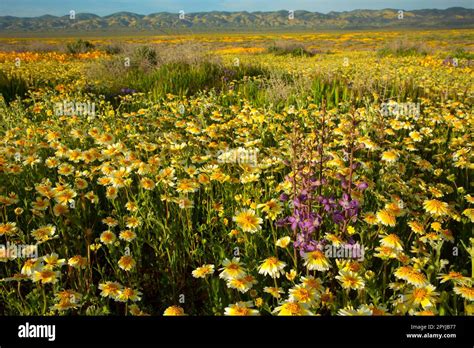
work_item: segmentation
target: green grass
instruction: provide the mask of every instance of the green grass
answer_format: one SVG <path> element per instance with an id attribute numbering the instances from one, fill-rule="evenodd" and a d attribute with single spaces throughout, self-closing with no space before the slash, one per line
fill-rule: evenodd
<path id="1" fill-rule="evenodd" d="M 93 50 L 95 46 L 89 41 L 80 39 L 77 40 L 73 42 L 67 43 L 66 48 L 67 53 L 74 54 L 85 53 Z"/>
<path id="2" fill-rule="evenodd" d="M 404 40 L 399 40 L 394 42 L 393 42 L 378 50 L 379 57 L 384 57 L 388 56 L 397 57 L 423 56 L 425 56 L 428 54 L 428 50 L 423 44 L 419 42 L 415 42 Z"/>
<path id="3" fill-rule="evenodd" d="M 450 53 L 450 57 L 460 59 L 473 60 L 474 58 L 474 53 L 471 53 L 471 52 L 464 49 L 465 48 L 458 47 L 456 50 Z"/>
<path id="4" fill-rule="evenodd" d="M 0 93 L 3 97 L 7 104 L 8 105 L 13 101 L 18 98 L 22 98 L 26 96 L 28 92 L 29 82 L 28 84 L 27 80 L 17 74 L 7 75 L 4 71 L 0 71 Z"/>
<path id="5" fill-rule="evenodd" d="M 306 49 L 303 45 L 295 43 L 275 43 L 267 49 L 268 53 L 274 54 L 278 56 L 282 56 L 287 55 L 295 57 L 311 57 L 315 55 L 314 53 Z"/>

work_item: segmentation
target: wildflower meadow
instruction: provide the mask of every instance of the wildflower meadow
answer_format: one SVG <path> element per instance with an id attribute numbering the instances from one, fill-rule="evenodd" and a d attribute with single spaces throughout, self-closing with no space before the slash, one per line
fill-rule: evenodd
<path id="1" fill-rule="evenodd" d="M 93 38 L 1 38 L 0 43 L 0 314 L 5 315 L 105 315 L 136 316 L 153 315 L 322 315 L 473 315 L 474 292 L 473 89 L 473 29 L 417 30 L 304 33 L 213 33 Z"/>

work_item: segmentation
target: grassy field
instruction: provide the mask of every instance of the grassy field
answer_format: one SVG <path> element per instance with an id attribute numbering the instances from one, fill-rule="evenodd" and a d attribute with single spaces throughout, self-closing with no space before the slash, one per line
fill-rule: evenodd
<path id="1" fill-rule="evenodd" d="M 1 38 L 0 43 L 0 230 L 0 314 L 9 315 L 470 315 L 474 314 L 473 161 L 473 30 L 433 30 L 429 31 L 379 31 L 300 33 L 230 33 L 118 37 L 50 38 Z"/>

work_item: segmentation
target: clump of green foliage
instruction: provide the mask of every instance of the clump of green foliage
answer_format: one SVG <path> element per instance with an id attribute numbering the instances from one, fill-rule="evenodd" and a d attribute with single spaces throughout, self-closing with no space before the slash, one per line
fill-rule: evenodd
<path id="1" fill-rule="evenodd" d="M 27 80 L 16 74 L 9 75 L 3 71 L 0 71 L 0 93 L 3 97 L 7 105 L 16 99 L 25 97 L 27 94 L 29 85 Z"/>
<path id="2" fill-rule="evenodd" d="M 300 44 L 296 43 L 288 42 L 276 42 L 270 46 L 267 50 L 267 52 L 272 54 L 281 56 L 284 55 L 288 55 L 296 57 L 311 57 L 315 55 L 314 52 L 310 51 L 304 46 Z"/>
<path id="3" fill-rule="evenodd" d="M 414 42 L 406 40 L 398 40 L 387 45 L 379 50 L 378 53 L 379 57 L 384 57 L 388 56 L 397 57 L 421 56 L 425 56 L 429 53 L 427 48 L 422 44 L 418 42 Z"/>
<path id="4" fill-rule="evenodd" d="M 92 51 L 95 47 L 92 43 L 86 40 L 79 39 L 73 42 L 67 43 L 66 48 L 67 53 L 74 54 L 84 53 Z"/>

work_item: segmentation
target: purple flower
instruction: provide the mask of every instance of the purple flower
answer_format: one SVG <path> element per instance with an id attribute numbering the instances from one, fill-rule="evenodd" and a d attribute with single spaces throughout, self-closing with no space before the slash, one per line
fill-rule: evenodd
<path id="1" fill-rule="evenodd" d="M 136 93 L 136 90 L 128 88 L 122 88 L 121 91 L 122 94 L 131 94 Z"/>
<path id="2" fill-rule="evenodd" d="M 286 226 L 289 222 L 288 223 L 289 217 L 285 217 L 285 218 L 280 219 L 276 221 L 276 226 L 278 227 L 282 227 Z"/>
<path id="3" fill-rule="evenodd" d="M 335 211 L 332 216 L 333 221 L 338 224 L 342 223 L 344 220 L 344 216 L 341 211 Z"/>
<path id="4" fill-rule="evenodd" d="M 341 186 L 343 189 L 347 189 L 349 187 L 348 182 L 346 179 L 342 179 L 341 182 Z"/>

